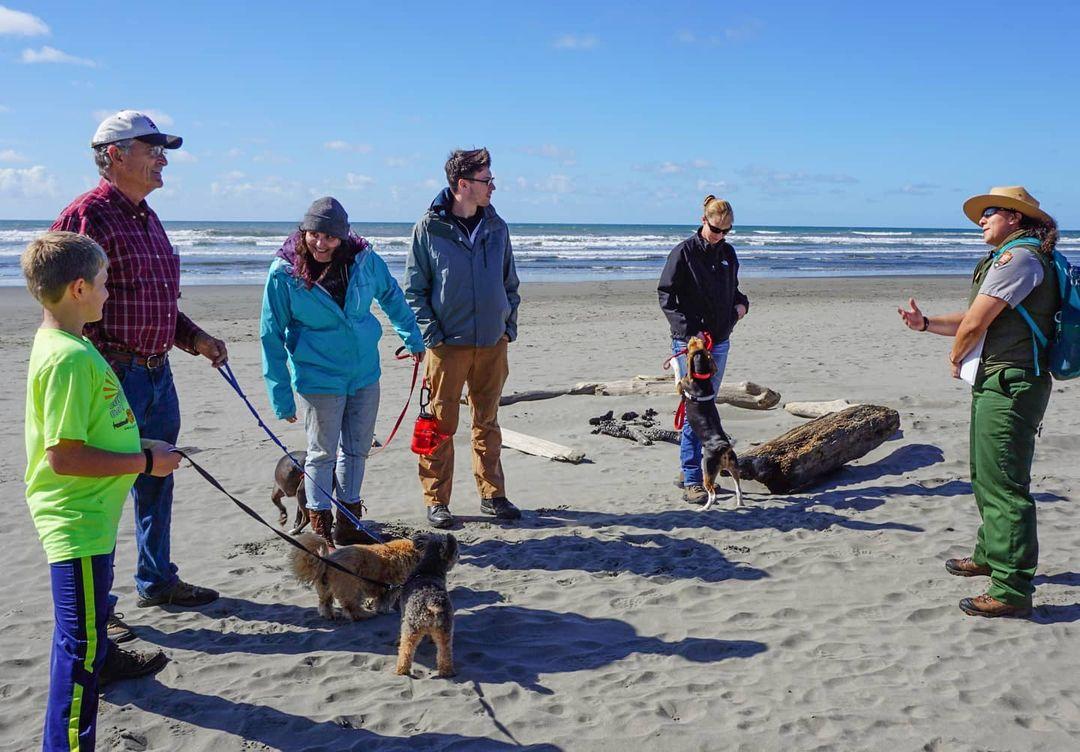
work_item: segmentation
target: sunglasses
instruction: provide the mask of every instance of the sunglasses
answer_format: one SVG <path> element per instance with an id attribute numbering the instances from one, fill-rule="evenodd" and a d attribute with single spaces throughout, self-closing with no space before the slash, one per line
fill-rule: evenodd
<path id="1" fill-rule="evenodd" d="M 493 184 L 495 180 L 494 176 L 492 176 L 487 178 L 481 179 L 465 177 L 461 178 L 467 181 L 474 182 L 484 183 L 486 185 Z"/>
<path id="2" fill-rule="evenodd" d="M 989 207 L 982 212 L 982 218 L 988 218 L 999 212 L 1013 212 L 1014 210 L 1004 208 L 1000 207 Z"/>
<path id="3" fill-rule="evenodd" d="M 705 219 L 705 223 L 709 230 L 715 234 L 721 235 L 725 235 L 731 232 L 733 228 L 733 225 L 729 225 L 728 227 L 724 228 L 719 228 L 713 225 L 706 220 Z"/>

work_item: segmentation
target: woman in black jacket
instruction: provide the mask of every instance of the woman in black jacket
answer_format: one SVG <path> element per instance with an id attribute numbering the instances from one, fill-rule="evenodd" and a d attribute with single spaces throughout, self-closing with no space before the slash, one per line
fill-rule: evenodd
<path id="1" fill-rule="evenodd" d="M 712 342 L 712 353 L 718 369 L 712 380 L 714 395 L 721 382 L 729 351 L 729 336 L 737 321 L 747 314 L 749 300 L 738 288 L 738 261 L 734 248 L 724 240 L 733 227 L 733 209 L 728 201 L 709 195 L 705 197 L 701 228 L 671 251 L 658 284 L 659 304 L 670 324 L 673 354 L 685 351 L 687 342 L 691 337 L 708 335 Z M 681 477 L 678 484 L 684 489 L 683 499 L 691 503 L 703 504 L 707 499 L 701 466 L 701 445 L 688 423 L 683 426 L 680 444 Z M 677 358 L 680 375 L 686 373 L 686 360 L 684 355 Z"/>

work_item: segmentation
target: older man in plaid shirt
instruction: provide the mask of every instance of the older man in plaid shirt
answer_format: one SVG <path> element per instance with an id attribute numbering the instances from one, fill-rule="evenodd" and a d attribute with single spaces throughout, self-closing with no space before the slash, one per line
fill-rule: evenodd
<path id="1" fill-rule="evenodd" d="M 85 333 L 115 369 L 136 417 L 141 436 L 176 443 L 180 426 L 179 407 L 168 355 L 173 346 L 192 354 L 205 356 L 216 368 L 227 361 L 226 344 L 204 332 L 178 309 L 179 287 L 179 258 L 154 211 L 147 204 L 144 197 L 163 185 L 161 173 L 167 162 L 164 151 L 181 147 L 182 138 L 159 132 L 152 120 L 144 114 L 126 109 L 102 121 L 91 142 L 101 179 L 98 186 L 75 199 L 60 215 L 51 228 L 89 235 L 103 247 L 109 258 L 108 298 L 101 321 L 87 325 Z M 173 493 L 172 475 L 162 479 L 141 474 L 133 487 L 138 557 L 135 579 L 140 607 L 161 605 L 200 606 L 217 599 L 218 592 L 180 581 L 170 555 L 170 534 Z M 115 613 L 109 623 L 109 635 L 115 642 L 134 637 Z"/>

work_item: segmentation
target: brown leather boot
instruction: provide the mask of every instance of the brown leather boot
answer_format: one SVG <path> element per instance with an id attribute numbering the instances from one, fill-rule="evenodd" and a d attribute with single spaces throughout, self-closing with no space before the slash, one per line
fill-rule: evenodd
<path id="1" fill-rule="evenodd" d="M 373 543 L 372 539 L 352 522 L 338 508 L 336 515 L 334 534 L 334 539 L 338 545 L 362 544 Z M 351 503 L 341 502 L 357 519 L 362 518 L 364 507 L 362 499 Z"/>
<path id="2" fill-rule="evenodd" d="M 330 510 L 315 510 L 307 509 L 308 517 L 313 531 L 318 535 L 324 539 L 331 551 L 335 550 L 335 543 L 332 534 L 333 520 L 333 512 Z"/>

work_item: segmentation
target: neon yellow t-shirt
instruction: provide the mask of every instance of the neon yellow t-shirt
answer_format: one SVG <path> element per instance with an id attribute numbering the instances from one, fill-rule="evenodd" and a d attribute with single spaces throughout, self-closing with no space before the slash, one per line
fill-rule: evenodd
<path id="1" fill-rule="evenodd" d="M 49 465 L 45 451 L 63 439 L 83 441 L 86 445 L 114 452 L 140 452 L 140 438 L 136 421 L 114 371 L 89 341 L 58 329 L 42 328 L 37 331 L 30 357 L 26 399 L 25 439 L 28 464 L 25 477 L 27 502 L 49 563 L 106 553 L 114 549 L 123 503 L 136 478 L 136 474 L 102 477 L 59 476 Z"/>

